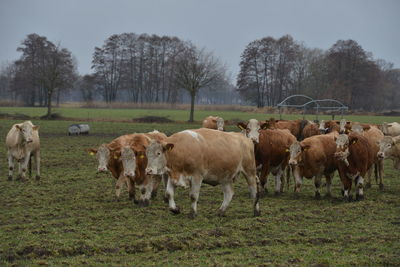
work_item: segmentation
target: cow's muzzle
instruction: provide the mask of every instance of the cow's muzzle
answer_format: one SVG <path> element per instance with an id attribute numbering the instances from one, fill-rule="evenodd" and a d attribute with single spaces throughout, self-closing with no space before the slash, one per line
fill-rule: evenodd
<path id="1" fill-rule="evenodd" d="M 379 152 L 378 151 L 377 156 L 379 159 L 384 159 L 385 157 L 385 156 L 384 152 Z"/>
<path id="2" fill-rule="evenodd" d="M 134 178 L 135 174 L 131 172 L 124 172 L 124 176 L 125 176 L 129 178 Z"/>
<path id="3" fill-rule="evenodd" d="M 107 168 L 101 167 L 98 168 L 98 173 L 104 173 L 108 171 Z"/>
<path id="4" fill-rule="evenodd" d="M 289 165 L 292 166 L 296 166 L 298 164 L 297 161 L 297 160 L 290 159 L 289 161 Z"/>

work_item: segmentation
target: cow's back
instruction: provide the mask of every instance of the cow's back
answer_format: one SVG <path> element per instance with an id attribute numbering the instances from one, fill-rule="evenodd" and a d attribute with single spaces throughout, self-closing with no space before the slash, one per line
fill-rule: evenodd
<path id="1" fill-rule="evenodd" d="M 373 154 L 373 150 L 370 146 L 370 143 L 366 137 L 362 135 L 355 133 L 350 133 L 349 136 L 350 139 L 353 135 L 357 137 L 357 141 L 349 146 L 349 150 L 350 154 L 348 158 L 350 165 L 349 169 L 354 169 L 360 172 L 363 177 L 366 172 L 372 165 L 376 156 Z"/>
<path id="2" fill-rule="evenodd" d="M 384 135 L 381 130 L 380 130 L 376 127 L 372 127 L 368 130 L 363 132 L 362 134 L 367 140 L 369 145 L 370 151 L 371 149 L 373 156 L 374 154 L 374 161 L 378 160 L 377 155 L 377 154 L 379 151 L 379 147 L 378 142 L 384 138 Z"/>

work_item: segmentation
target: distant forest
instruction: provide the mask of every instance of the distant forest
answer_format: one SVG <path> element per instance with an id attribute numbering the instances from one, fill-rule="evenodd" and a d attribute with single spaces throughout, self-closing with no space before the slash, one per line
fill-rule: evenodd
<path id="1" fill-rule="evenodd" d="M 240 71 L 236 78 L 230 76 L 227 69 L 216 55 L 198 47 L 189 41 L 184 41 L 176 37 L 129 33 L 111 35 L 101 46 L 94 48 L 92 60 L 92 73 L 78 74 L 76 60 L 70 50 L 36 34 L 29 34 L 16 49 L 21 53 L 21 57 L 13 62 L 3 64 L 0 71 L 0 100 L 30 106 L 46 106 L 51 114 L 51 106 L 67 101 L 77 101 L 90 103 L 96 101 L 111 103 L 117 101 L 139 103 L 185 103 L 198 104 L 234 104 L 263 106 L 274 106 L 288 96 L 295 94 L 304 94 L 316 99 L 327 98 L 337 99 L 354 110 L 376 111 L 399 108 L 400 96 L 400 69 L 394 69 L 392 64 L 381 59 L 374 59 L 372 53 L 367 52 L 355 40 L 338 40 L 327 51 L 309 47 L 287 35 L 278 39 L 267 37 L 250 42 L 241 54 Z"/>

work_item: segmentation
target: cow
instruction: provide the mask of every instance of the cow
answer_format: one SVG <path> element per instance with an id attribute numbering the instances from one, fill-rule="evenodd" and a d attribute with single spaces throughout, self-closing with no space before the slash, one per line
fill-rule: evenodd
<path id="1" fill-rule="evenodd" d="M 245 135 L 254 142 L 254 150 L 257 169 L 261 169 L 260 176 L 260 181 L 261 189 L 265 189 L 265 192 L 268 192 L 266 187 L 268 174 L 271 172 L 275 177 L 275 195 L 278 195 L 283 192 L 284 183 L 283 174 L 288 165 L 289 156 L 288 149 L 290 145 L 296 141 L 296 138 L 291 134 L 289 130 L 273 129 L 262 129 L 266 127 L 265 123 L 261 124 L 255 119 L 251 119 L 247 124 L 243 123 L 238 123 L 238 127 L 241 129 L 245 129 Z M 289 179 L 289 173 L 287 173 L 287 178 Z"/>
<path id="2" fill-rule="evenodd" d="M 73 124 L 69 126 L 68 131 L 68 135 L 84 135 L 82 134 L 88 135 L 89 133 L 90 128 L 88 124 Z"/>
<path id="3" fill-rule="evenodd" d="M 310 122 L 306 120 L 297 119 L 299 120 L 275 120 L 274 118 L 270 118 L 270 119 L 266 121 L 266 127 L 264 128 L 273 129 L 287 129 L 300 141 L 304 139 L 303 134 L 303 130 L 305 126 Z"/>
<path id="4" fill-rule="evenodd" d="M 378 142 L 379 146 L 379 151 L 376 155 L 382 160 L 388 158 L 393 160 L 394 166 L 395 169 L 400 170 L 400 136 L 394 136 L 396 137 L 389 136 L 385 136 L 383 139 Z"/>
<path id="5" fill-rule="evenodd" d="M 300 142 L 296 142 L 291 145 L 289 149 L 290 153 L 289 165 L 291 166 L 294 178 L 295 178 L 295 196 L 298 196 L 301 186 L 303 177 L 310 179 L 314 178 L 315 190 L 315 198 L 320 200 L 320 188 L 322 175 L 324 175 L 326 179 L 326 197 L 331 197 L 331 187 L 333 175 L 337 167 L 336 163 L 334 159 L 334 154 L 336 151 L 335 137 L 339 134 L 335 131 L 328 134 L 322 135 L 317 135 L 307 138 Z"/>
<path id="6" fill-rule="evenodd" d="M 384 122 L 381 127 L 381 129 L 385 136 L 386 135 L 392 136 L 396 136 L 400 135 L 400 124 L 396 122 L 390 123 Z"/>
<path id="7" fill-rule="evenodd" d="M 361 200 L 364 198 L 363 187 L 365 174 L 372 166 L 374 162 L 374 155 L 367 138 L 360 134 L 351 132 L 350 134 L 340 134 L 336 139 L 336 149 L 335 158 L 337 161 L 339 174 L 343 187 L 342 191 L 345 201 L 350 201 L 352 198 L 351 189 L 353 180 L 356 188 L 356 200 Z"/>
<path id="8" fill-rule="evenodd" d="M 148 159 L 148 165 L 145 171 L 149 174 L 162 174 L 167 173 L 169 177 L 166 192 L 168 198 L 170 211 L 175 214 L 180 213 L 179 207 L 175 205 L 174 196 L 176 186 L 190 187 L 191 211 L 188 218 L 195 218 L 197 214 L 197 205 L 201 184 L 204 183 L 214 186 L 220 184 L 224 195 L 224 199 L 219 211 L 219 215 L 223 216 L 233 196 L 233 183 L 236 177 L 243 173 L 247 181 L 253 201 L 254 216 L 260 216 L 259 201 L 259 181 L 257 176 L 254 155 L 254 147 L 252 142 L 240 133 L 216 131 L 210 129 L 202 128 L 194 130 L 185 130 L 174 134 L 162 141 L 151 141 L 146 150 L 146 154 Z"/>
<path id="9" fill-rule="evenodd" d="M 8 176 L 8 180 L 11 181 L 12 179 L 14 167 L 14 160 L 18 161 L 19 168 L 18 175 L 21 180 L 25 180 L 26 176 L 26 172 L 29 163 L 29 175 L 31 178 L 32 159 L 30 158 L 34 157 L 36 165 L 36 180 L 40 180 L 40 147 L 39 130 L 39 126 L 33 125 L 31 121 L 25 121 L 25 122 L 13 125 L 9 131 L 6 137 L 6 143 L 8 163 L 9 169 Z"/>
<path id="10" fill-rule="evenodd" d="M 105 172 L 110 171 L 115 179 L 117 179 L 116 186 L 116 196 L 119 200 L 121 190 L 124 183 L 126 183 L 128 187 L 129 197 L 140 206 L 148 206 L 150 197 L 155 197 L 161 178 L 160 176 L 149 177 L 145 174 L 145 170 L 147 163 L 147 159 L 145 153 L 145 147 L 151 139 L 161 140 L 165 139 L 166 135 L 157 131 L 143 134 L 132 134 L 120 136 L 108 144 L 103 144 L 97 149 L 89 149 L 89 153 L 93 155 L 96 154 L 99 163 L 98 168 L 98 172 Z M 135 197 L 135 184 L 139 186 L 141 196 L 138 202 Z"/>
<path id="11" fill-rule="evenodd" d="M 324 121 L 326 120 L 321 120 L 319 127 L 319 130 L 321 134 L 325 134 L 333 132 L 340 132 L 340 129 L 339 122 L 334 120 Z"/>
<path id="12" fill-rule="evenodd" d="M 315 135 L 319 135 L 320 134 L 319 127 L 317 123 L 311 122 L 309 121 L 307 125 L 303 128 L 302 133 L 303 138 L 307 138 Z"/>
<path id="13" fill-rule="evenodd" d="M 220 131 L 224 131 L 224 122 L 223 118 L 216 116 L 208 116 L 203 120 L 202 127 L 204 128 L 215 129 Z"/>
<path id="14" fill-rule="evenodd" d="M 359 131 L 360 131 L 362 127 L 362 131 L 366 131 L 370 129 L 372 125 L 363 123 L 346 121 L 345 119 L 342 119 L 339 124 L 340 129 L 339 132 L 341 134 L 345 133 L 346 134 L 350 133 L 352 130 L 353 125 L 357 125 L 354 127 L 356 127 L 355 129 Z"/>

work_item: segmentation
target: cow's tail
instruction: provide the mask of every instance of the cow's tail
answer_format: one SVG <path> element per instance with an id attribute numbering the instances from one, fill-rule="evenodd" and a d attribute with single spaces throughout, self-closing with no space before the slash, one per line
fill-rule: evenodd
<path id="1" fill-rule="evenodd" d="M 32 178 L 32 159 L 33 155 L 31 153 L 29 160 L 28 166 L 29 172 L 29 178 Z"/>
<path id="2" fill-rule="evenodd" d="M 374 172 L 376 184 L 378 184 L 378 165 L 379 167 L 378 163 L 375 163 L 374 166 Z"/>
<path id="3" fill-rule="evenodd" d="M 300 130 L 299 134 L 298 138 L 299 136 L 298 140 L 301 141 L 304 139 L 303 132 L 304 127 L 308 124 L 308 120 L 302 120 L 300 123 Z"/>

